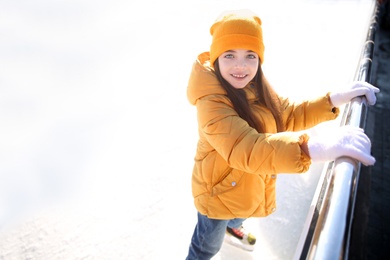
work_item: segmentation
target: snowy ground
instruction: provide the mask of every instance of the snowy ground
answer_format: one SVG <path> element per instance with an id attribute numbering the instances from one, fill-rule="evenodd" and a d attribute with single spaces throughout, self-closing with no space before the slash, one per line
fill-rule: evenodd
<path id="1" fill-rule="evenodd" d="M 197 54 L 209 48 L 209 27 L 218 14 L 226 9 L 248 8 L 258 13 L 262 20 L 266 48 L 264 68 L 266 75 L 280 93 L 296 100 L 343 87 L 353 78 L 369 21 L 373 1 L 303 1 L 179 1 L 71 0 L 51 1 L 47 0 L 17 1 L 5 0 L 0 3 L 0 259 L 184 259 L 196 220 L 196 211 L 192 203 L 190 179 L 197 138 L 195 111 L 186 100 L 186 86 L 191 66 Z M 277 189 L 278 211 L 268 218 L 248 220 L 246 225 L 256 233 L 259 241 L 254 253 L 247 253 L 224 245 L 217 259 L 292 259 L 322 167 L 314 164 L 308 173 L 301 175 L 280 175 Z"/>

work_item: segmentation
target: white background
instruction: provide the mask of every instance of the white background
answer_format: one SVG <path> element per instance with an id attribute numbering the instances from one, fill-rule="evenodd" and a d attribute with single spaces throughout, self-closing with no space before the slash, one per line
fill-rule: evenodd
<path id="1" fill-rule="evenodd" d="M 207 51 L 210 43 L 209 28 L 220 12 L 231 9 L 251 9 L 262 18 L 265 47 L 264 72 L 279 93 L 294 100 L 311 97 L 344 87 L 353 79 L 370 18 L 373 1 L 303 1 L 183 1 L 67 0 L 53 1 L 1 0 L 0 5 L 0 259 L 185 259 L 197 215 L 191 197 L 191 174 L 197 136 L 195 108 L 186 101 L 186 86 L 192 64 L 200 52 Z M 258 237 L 255 252 L 249 253 L 225 245 L 215 259 L 292 259 L 322 167 L 314 164 L 309 172 L 301 175 L 280 175 L 277 188 L 278 209 L 271 217 L 247 220 L 246 224 Z"/>

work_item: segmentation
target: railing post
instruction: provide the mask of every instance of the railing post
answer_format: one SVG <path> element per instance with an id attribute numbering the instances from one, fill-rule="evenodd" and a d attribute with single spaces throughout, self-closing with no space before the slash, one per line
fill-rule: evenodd
<path id="1" fill-rule="evenodd" d="M 360 171 L 361 163 L 351 159 L 343 157 L 326 164 L 322 174 L 323 178 L 319 182 L 319 186 L 314 196 L 315 205 L 310 208 L 302 235 L 298 246 L 295 253 L 294 259 L 316 259 L 321 260 L 328 259 L 332 260 L 337 259 L 348 259 L 351 228 L 355 204 L 356 192 Z M 377 23 L 378 9 L 378 3 L 376 3 L 374 8 L 371 22 L 361 56 L 357 72 L 355 76 L 355 80 L 364 81 L 370 81 L 370 74 L 374 48 L 374 40 Z M 342 120 L 340 125 L 349 125 L 364 128 L 367 115 L 367 107 L 365 98 L 354 98 L 345 108 Z"/>

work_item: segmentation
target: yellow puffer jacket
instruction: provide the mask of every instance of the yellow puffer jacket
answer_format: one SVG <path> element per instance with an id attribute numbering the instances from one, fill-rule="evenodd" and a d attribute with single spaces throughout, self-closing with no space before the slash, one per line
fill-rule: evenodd
<path id="1" fill-rule="evenodd" d="M 302 132 L 293 132 L 307 129 L 323 121 L 335 119 L 339 113 L 339 109 L 334 109 L 329 102 L 329 95 L 316 99 L 297 104 L 289 103 L 287 99 L 283 101 L 284 112 L 283 117 L 287 132 L 277 133 L 276 123 L 270 111 L 254 102 L 255 94 L 249 85 L 245 90 L 251 107 L 263 122 L 267 133 L 259 133 L 248 125 L 246 121 L 239 117 L 215 75 L 214 71 L 209 65 L 209 53 L 205 52 L 199 55 L 192 69 L 187 90 L 188 99 L 191 104 L 196 105 L 197 111 L 199 135 L 192 178 L 192 191 L 197 210 L 202 214 L 215 219 L 224 219 L 258 217 L 270 215 L 276 208 L 275 193 L 276 173 L 301 173 L 307 171 L 311 163 L 310 159 L 300 148 L 300 144 L 309 137 Z"/>

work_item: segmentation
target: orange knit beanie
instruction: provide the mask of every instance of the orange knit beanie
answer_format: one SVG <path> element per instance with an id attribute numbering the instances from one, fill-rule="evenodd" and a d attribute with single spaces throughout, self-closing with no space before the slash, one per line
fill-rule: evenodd
<path id="1" fill-rule="evenodd" d="M 210 31 L 212 38 L 212 42 L 210 50 L 210 63 L 212 66 L 218 57 L 223 53 L 229 50 L 236 49 L 247 49 L 256 52 L 259 56 L 261 63 L 264 61 L 264 47 L 262 33 L 261 22 L 260 18 L 250 11 L 246 10 L 239 10 L 222 14 L 220 18 L 211 26 Z"/>

